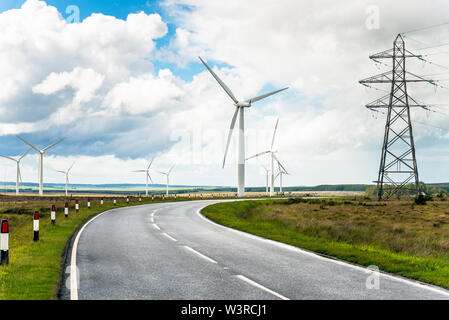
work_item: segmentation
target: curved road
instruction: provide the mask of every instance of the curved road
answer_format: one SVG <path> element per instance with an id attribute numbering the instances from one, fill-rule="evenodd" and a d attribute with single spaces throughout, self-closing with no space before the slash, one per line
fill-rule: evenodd
<path id="1" fill-rule="evenodd" d="M 214 224 L 199 214 L 200 208 L 219 201 L 190 201 L 188 202 L 162 203 L 115 209 L 102 214 L 85 226 L 77 238 L 77 246 L 72 248 L 72 260 L 75 254 L 79 282 L 75 289 L 62 289 L 62 298 L 69 299 L 220 299 L 378 299 L 449 299 L 449 291 L 385 274 L 374 273 L 364 268 L 327 258 L 283 244 L 250 235 Z M 376 289 L 376 276 L 380 278 Z"/>

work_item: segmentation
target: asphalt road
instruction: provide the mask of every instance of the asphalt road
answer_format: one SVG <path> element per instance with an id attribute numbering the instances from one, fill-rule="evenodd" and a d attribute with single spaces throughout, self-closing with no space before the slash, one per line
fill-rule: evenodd
<path id="1" fill-rule="evenodd" d="M 449 299 L 449 291 L 381 273 L 374 273 L 364 268 L 320 256 L 293 247 L 246 234 L 217 225 L 202 217 L 197 210 L 216 201 L 192 201 L 172 203 L 145 205 L 111 210 L 91 221 L 80 234 L 75 253 L 79 283 L 75 289 L 62 288 L 62 298 L 99 299 L 263 299 Z M 379 280 L 376 288 L 376 276 Z"/>

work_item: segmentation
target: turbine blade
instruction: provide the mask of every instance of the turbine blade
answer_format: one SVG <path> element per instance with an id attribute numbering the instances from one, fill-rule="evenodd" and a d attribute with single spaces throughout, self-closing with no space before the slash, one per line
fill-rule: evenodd
<path id="1" fill-rule="evenodd" d="M 154 160 L 154 159 L 153 157 L 150 163 L 147 168 L 147 170 L 149 170 Z"/>
<path id="2" fill-rule="evenodd" d="M 64 140 L 66 139 L 64 138 L 61 139 L 54 143 L 43 149 L 44 152 L 48 150 L 54 146 L 58 144 Z"/>
<path id="3" fill-rule="evenodd" d="M 276 160 L 278 164 L 285 172 L 286 173 L 288 173 L 284 166 L 283 166 L 279 160 L 276 156 L 276 155 L 273 154 L 273 156 Z"/>
<path id="4" fill-rule="evenodd" d="M 271 151 L 273 148 L 273 146 L 275 141 L 275 137 L 278 125 L 279 119 L 279 117 L 276 122 L 276 123 L 273 135 L 271 146 Z"/>
<path id="5" fill-rule="evenodd" d="M 166 175 L 167 175 L 167 173 L 159 171 L 156 172 Z"/>
<path id="6" fill-rule="evenodd" d="M 239 109 L 237 106 L 236 109 L 232 119 L 229 131 L 226 145 L 223 162 L 223 167 L 224 169 L 226 159 L 229 146 L 232 135 L 236 120 Z"/>
<path id="7" fill-rule="evenodd" d="M 285 90 L 289 88 L 287 87 L 285 88 L 268 93 L 252 98 L 246 101 L 247 102 L 251 104 L 258 101 L 275 94 Z"/>
<path id="8" fill-rule="evenodd" d="M 0 157 L 6 158 L 11 160 L 17 162 L 17 160 L 13 158 L 8 156 L 0 155 Z"/>
<path id="9" fill-rule="evenodd" d="M 64 171 L 58 170 L 54 170 L 55 172 L 59 172 L 64 174 L 68 174 Z"/>
<path id="10" fill-rule="evenodd" d="M 175 165 L 174 163 L 170 169 L 167 174 L 170 174 L 172 170 L 175 166 Z"/>
<path id="11" fill-rule="evenodd" d="M 250 157 L 245 160 L 247 160 L 258 157 L 258 156 L 272 152 L 270 151 L 264 151 L 266 152 L 262 152 Z"/>
<path id="12" fill-rule="evenodd" d="M 147 170 L 133 170 L 135 171 L 130 171 L 133 172 L 147 172 Z"/>
<path id="13" fill-rule="evenodd" d="M 208 70 L 220 85 L 229 96 L 235 103 L 238 103 L 238 100 L 237 100 L 232 92 L 226 85 L 213 71 L 202 59 L 200 56 L 199 58 L 204 65 L 205 65 Z"/>
<path id="14" fill-rule="evenodd" d="M 40 153 L 42 151 L 39 149 L 38 148 L 27 141 L 19 136 L 16 136 L 17 138 L 21 140 L 25 143 L 29 145 L 30 147 L 36 150 L 36 151 Z"/>
<path id="15" fill-rule="evenodd" d="M 73 162 L 69 169 L 68 168 L 67 173 L 70 172 L 70 171 L 74 165 L 76 163 L 74 162 Z"/>
<path id="16" fill-rule="evenodd" d="M 17 160 L 20 161 L 21 160 L 30 152 L 32 148 L 30 148 Z"/>
<path id="17" fill-rule="evenodd" d="M 149 173 L 147 171 L 147 175 L 150 180 L 153 185 L 154 183 Z"/>

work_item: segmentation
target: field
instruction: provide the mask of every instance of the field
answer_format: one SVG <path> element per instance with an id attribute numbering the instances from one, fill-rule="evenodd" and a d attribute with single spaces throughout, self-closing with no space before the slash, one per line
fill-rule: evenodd
<path id="1" fill-rule="evenodd" d="M 449 200 L 444 195 L 422 205 L 415 204 L 412 199 L 394 200 L 379 202 L 362 197 L 352 197 L 329 199 L 300 199 L 251 201 L 216 204 L 203 209 L 203 214 L 218 223 L 285 243 L 366 266 L 375 265 L 384 271 L 395 273 L 408 277 L 449 288 Z"/>

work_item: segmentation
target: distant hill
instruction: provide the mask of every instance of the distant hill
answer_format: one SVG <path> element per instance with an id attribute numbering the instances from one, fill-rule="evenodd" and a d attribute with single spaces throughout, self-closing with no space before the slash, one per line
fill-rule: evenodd
<path id="1" fill-rule="evenodd" d="M 141 184 L 71 184 L 69 192 L 74 194 L 77 193 L 86 193 L 137 194 L 145 192 L 145 185 Z M 372 187 L 375 185 L 363 184 L 339 184 L 335 185 L 299 186 L 283 187 L 283 191 L 287 192 L 300 191 L 353 191 L 365 192 L 368 187 Z M 204 186 L 182 185 L 172 185 L 169 189 L 173 192 L 179 193 L 212 192 L 237 192 L 237 188 L 228 186 Z M 65 184 L 55 183 L 45 183 L 44 188 L 46 193 L 62 193 L 65 189 Z M 38 193 L 38 183 L 21 183 L 21 192 L 30 193 Z M 15 192 L 15 182 L 0 182 L 0 192 Z M 165 192 L 165 184 L 150 184 L 150 192 L 156 194 L 161 194 Z M 430 183 L 425 186 L 444 190 L 449 192 L 449 183 Z M 245 187 L 246 192 L 265 192 L 265 186 L 261 187 Z M 278 190 L 278 185 L 275 189 Z"/>

